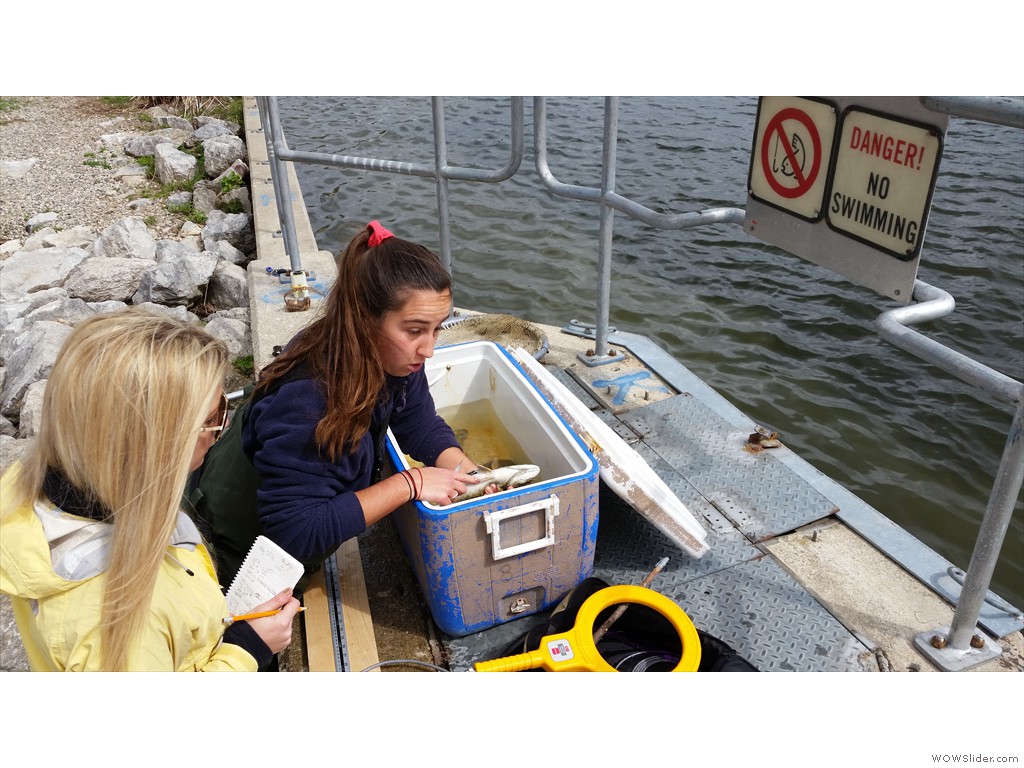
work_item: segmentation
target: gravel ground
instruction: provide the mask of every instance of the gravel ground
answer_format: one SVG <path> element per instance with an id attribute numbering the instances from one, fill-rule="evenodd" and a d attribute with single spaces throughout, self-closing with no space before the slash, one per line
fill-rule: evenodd
<path id="1" fill-rule="evenodd" d="M 113 152 L 102 152 L 101 135 L 146 130 L 151 124 L 137 119 L 137 106 L 117 107 L 106 104 L 97 97 L 0 97 L 0 104 L 14 100 L 15 107 L 0 111 L 0 165 L 38 158 L 38 162 L 20 179 L 0 172 L 0 242 L 25 238 L 25 222 L 35 215 L 53 210 L 59 213 L 56 229 L 86 226 L 99 233 L 109 225 L 130 214 L 145 218 L 155 238 L 175 238 L 185 219 L 155 202 L 135 211 L 128 204 L 156 190 L 155 184 L 135 188 L 115 175 L 118 168 L 135 164 L 135 159 Z M 406 659 L 433 661 L 426 639 L 425 607 L 408 595 L 419 592 L 393 526 L 388 521 L 365 532 L 362 549 L 381 660 Z M 7 596 L 0 596 L 0 670 L 19 671 L 28 669 Z M 301 621 L 297 618 L 293 644 L 280 657 L 283 671 L 308 670 Z M 383 671 L 424 671 L 418 667 L 385 667 Z M 85 165 L 85 161 L 103 159 L 111 168 Z M 248 381 L 230 379 L 228 390 L 243 387 Z"/>
<path id="2" fill-rule="evenodd" d="M 8 108 L 0 109 L 0 243 L 26 238 L 25 223 L 38 213 L 57 212 L 56 230 L 84 226 L 100 234 L 106 227 L 127 216 L 143 217 L 155 239 L 177 238 L 185 217 L 168 212 L 162 202 L 155 200 L 134 209 L 130 204 L 158 191 L 156 183 L 146 182 L 136 185 L 117 176 L 117 168 L 137 165 L 136 160 L 118 151 L 104 150 L 100 137 L 110 133 L 147 131 L 153 124 L 138 118 L 139 108 L 133 104 L 113 106 L 96 97 L 1 97 L 0 104 Z M 27 671 L 28 665 L 13 618 L 8 596 L 0 596 L 0 671 Z M 301 669 L 304 661 L 301 655 L 289 654 L 282 662 L 287 669 Z M 21 165 L 34 158 L 37 162 L 23 175 L 9 173 L 10 164 Z M 235 374 L 227 384 L 229 390 L 246 385 L 247 381 Z"/>
<path id="3" fill-rule="evenodd" d="M 0 97 L 0 103 L 14 105 L 0 112 L 0 165 L 37 159 L 35 164 L 20 179 L 0 170 L 0 242 L 25 238 L 25 223 L 38 213 L 55 212 L 59 214 L 56 229 L 68 229 L 75 226 L 87 226 L 99 232 L 129 214 L 145 219 L 156 239 L 176 237 L 185 219 L 180 215 L 168 212 L 160 200 L 133 209 L 129 204 L 157 191 L 157 185 L 151 182 L 136 186 L 115 176 L 118 168 L 137 164 L 136 160 L 116 150 L 104 150 L 100 137 L 105 134 L 148 131 L 153 124 L 138 119 L 139 109 L 134 103 L 118 106 L 105 103 L 98 97 Z"/>

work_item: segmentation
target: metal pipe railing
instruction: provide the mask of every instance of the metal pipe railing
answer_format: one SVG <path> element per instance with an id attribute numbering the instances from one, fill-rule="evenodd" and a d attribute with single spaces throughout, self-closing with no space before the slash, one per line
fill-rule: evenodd
<path id="1" fill-rule="evenodd" d="M 431 165 L 364 157 L 292 150 L 288 147 L 284 136 L 278 129 L 273 132 L 273 155 L 276 160 L 414 176 L 434 179 L 438 189 L 438 217 L 441 257 L 447 269 L 451 272 L 450 218 L 448 214 L 447 181 L 452 180 L 497 183 L 512 177 L 520 168 L 524 152 L 524 97 L 510 97 L 510 151 L 508 161 L 500 168 L 494 170 L 452 166 L 447 165 L 444 130 L 443 97 L 432 97 L 435 143 L 435 163 Z M 277 127 L 277 97 L 263 97 L 267 100 L 269 114 Z M 287 190 L 287 178 L 282 180 Z"/>
<path id="2" fill-rule="evenodd" d="M 1024 100 L 1012 97 L 950 97 L 928 96 L 920 99 L 923 106 L 932 111 L 968 119 L 973 119 L 995 124 L 1024 129 Z"/>
<path id="3" fill-rule="evenodd" d="M 592 355 L 585 358 L 586 362 L 611 361 L 617 358 L 607 356 L 607 339 L 609 323 L 610 283 L 610 256 L 613 233 L 613 212 L 617 211 L 660 229 L 675 230 L 704 225 L 726 223 L 743 224 L 744 210 L 737 208 L 718 208 L 695 212 L 672 214 L 659 213 L 616 193 L 614 166 L 609 169 L 609 161 L 614 164 L 618 121 L 618 97 L 607 97 L 605 103 L 605 120 L 602 155 L 602 184 L 601 189 L 563 183 L 555 177 L 548 164 L 546 102 L 545 97 L 534 97 L 534 127 L 536 167 L 544 186 L 555 195 L 569 199 L 599 203 L 601 207 L 601 221 L 599 239 L 598 297 L 595 324 L 595 347 Z"/>
<path id="4" fill-rule="evenodd" d="M 956 308 L 951 294 L 917 280 L 913 292 L 916 303 L 884 312 L 874 321 L 879 334 L 889 342 L 997 398 L 1016 406 L 1016 412 L 947 640 L 958 653 L 974 643 L 974 632 L 1024 476 L 1024 450 L 1021 443 L 1023 384 L 906 327 L 945 316 Z M 614 212 L 618 211 L 658 229 L 675 230 L 708 224 L 744 224 L 744 210 L 737 208 L 718 208 L 675 214 L 659 213 L 614 192 L 618 122 L 618 98 L 609 96 L 605 101 L 601 188 L 565 184 L 556 178 L 548 166 L 546 102 L 544 97 L 533 98 L 535 165 L 544 187 L 558 197 L 600 204 L 600 217 L 594 361 L 607 356 Z M 265 108 L 271 124 L 268 146 L 289 255 L 298 253 L 286 230 L 294 227 L 290 207 L 281 203 L 291 199 L 286 175 L 281 170 L 283 162 L 300 162 L 434 178 L 437 188 L 440 245 L 445 266 L 451 272 L 448 180 L 504 182 L 518 171 L 523 155 L 523 97 L 511 98 L 511 153 L 505 167 L 493 171 L 448 167 L 443 102 L 439 96 L 432 100 L 435 157 L 433 166 L 387 160 L 289 150 L 279 126 L 275 97 L 260 98 L 261 116 Z M 995 97 L 921 97 L 921 104 L 934 111 L 1014 127 L 1024 127 L 1024 100 Z"/>
<path id="5" fill-rule="evenodd" d="M 286 146 L 278 115 L 276 97 L 256 97 L 266 144 L 278 214 L 282 225 L 282 232 L 286 254 L 293 274 L 302 271 L 294 214 L 291 203 L 292 197 L 287 169 L 278 153 L 278 147 Z"/>
<path id="6" fill-rule="evenodd" d="M 1003 402 L 1015 405 L 1021 402 L 1024 384 L 919 333 L 905 326 L 921 323 L 946 316 L 955 309 L 955 300 L 949 293 L 916 279 L 913 296 L 916 303 L 883 312 L 875 321 L 875 327 L 881 337 L 898 347 L 942 369 Z"/>
<path id="7" fill-rule="evenodd" d="M 1024 446 L 1021 439 L 1024 401 L 1019 401 L 1006 442 L 998 471 L 967 571 L 946 642 L 956 651 L 962 651 L 971 647 L 982 608 L 1014 509 L 1015 501 L 1021 490 L 1024 479 Z"/>
<path id="8" fill-rule="evenodd" d="M 447 175 L 451 170 L 447 164 L 447 150 L 443 102 L 440 97 L 432 97 L 432 111 L 434 142 L 434 174 L 436 191 L 439 231 L 439 242 L 442 263 L 450 275 L 452 271 L 451 256 L 450 217 L 448 179 Z"/>
<path id="9" fill-rule="evenodd" d="M 918 280 L 915 284 L 913 298 L 917 303 L 884 312 L 874 322 L 881 337 L 898 347 L 934 365 L 1000 400 L 1016 406 L 1016 411 L 961 591 L 947 636 L 934 646 L 934 630 L 919 640 L 924 650 L 933 655 L 937 663 L 944 664 L 943 653 L 969 653 L 975 642 L 976 628 L 1024 477 L 1024 450 L 1021 443 L 1021 424 L 1024 405 L 1024 384 L 918 333 L 907 326 L 943 317 L 955 310 L 955 301 L 949 293 Z"/>
<path id="10" fill-rule="evenodd" d="M 615 190 L 617 153 L 618 109 L 618 99 L 608 97 L 605 101 L 605 111 L 603 140 L 598 262 L 598 291 L 596 307 L 595 342 L 593 353 L 589 361 L 584 357 L 584 361 L 596 364 L 608 359 L 621 358 L 621 353 L 608 355 L 607 337 L 610 313 L 610 302 L 612 247 L 615 209 L 608 203 L 607 196 Z"/>

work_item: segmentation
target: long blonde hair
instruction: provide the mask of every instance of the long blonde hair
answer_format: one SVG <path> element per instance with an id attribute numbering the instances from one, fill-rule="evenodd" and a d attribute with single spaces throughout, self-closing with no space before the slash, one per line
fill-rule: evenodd
<path id="1" fill-rule="evenodd" d="M 53 367 L 45 391 L 41 427 L 33 447 L 24 458 L 16 483 L 27 498 L 40 498 L 47 467 L 62 471 L 71 484 L 108 509 L 114 532 L 101 617 L 102 668 L 116 671 L 127 668 L 130 645 L 147 620 L 159 568 L 174 529 L 195 446 L 209 403 L 223 383 L 228 359 L 225 345 L 196 326 L 137 309 L 101 315 L 80 322 L 64 344 Z"/>

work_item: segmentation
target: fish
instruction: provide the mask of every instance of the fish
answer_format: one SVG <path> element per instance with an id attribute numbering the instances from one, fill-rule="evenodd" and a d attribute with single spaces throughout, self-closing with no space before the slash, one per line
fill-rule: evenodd
<path id="1" fill-rule="evenodd" d="M 455 497 L 452 501 L 456 503 L 482 496 L 486 488 L 492 484 L 497 484 L 500 490 L 506 490 L 524 485 L 534 480 L 540 474 L 540 469 L 537 465 L 527 464 L 520 464 L 493 469 L 479 468 L 468 474 L 473 476 L 477 482 L 468 486 L 465 492 Z"/>

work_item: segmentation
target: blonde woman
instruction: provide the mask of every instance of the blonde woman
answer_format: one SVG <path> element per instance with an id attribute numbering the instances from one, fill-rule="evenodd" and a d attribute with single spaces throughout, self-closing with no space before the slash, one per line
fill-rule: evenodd
<path id="1" fill-rule="evenodd" d="M 258 609 L 283 609 L 275 616 L 224 626 L 229 613 L 208 552 L 192 520 L 179 509 L 187 479 L 224 428 L 228 408 L 222 390 L 227 358 L 225 346 L 194 326 L 132 308 L 116 314 L 98 315 L 79 324 L 63 346 L 47 382 L 40 433 L 24 459 L 4 474 L 0 488 L 0 591 L 11 595 L 15 616 L 33 670 L 255 670 L 288 644 L 298 603 L 286 590 Z"/>

